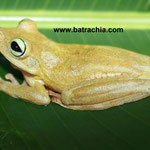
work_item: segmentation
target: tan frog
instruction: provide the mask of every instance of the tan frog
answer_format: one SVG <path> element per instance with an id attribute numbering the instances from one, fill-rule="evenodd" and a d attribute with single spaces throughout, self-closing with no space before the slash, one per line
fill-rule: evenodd
<path id="1" fill-rule="evenodd" d="M 66 108 L 78 110 L 100 110 L 145 98 L 150 95 L 150 57 L 135 53 L 124 49 L 106 46 L 95 46 L 71 44 L 60 44 L 48 39 L 38 31 L 35 23 L 30 20 L 26 19 L 21 21 L 17 27 L 9 29 L 4 28 L 0 28 L 0 51 L 4 57 L 10 61 L 13 67 L 21 71 L 25 79 L 25 80 L 21 86 L 11 73 L 6 75 L 7 82 L 0 77 L 0 90 L 16 98 L 20 98 L 39 105 L 48 105 L 52 101 Z M 53 96 L 51 100 L 50 99 L 49 95 Z"/>

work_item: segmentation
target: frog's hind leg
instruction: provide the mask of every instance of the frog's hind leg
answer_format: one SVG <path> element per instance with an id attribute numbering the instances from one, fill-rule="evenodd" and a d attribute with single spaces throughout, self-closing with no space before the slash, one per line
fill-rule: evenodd
<path id="1" fill-rule="evenodd" d="M 52 101 L 53 102 L 58 104 L 65 108 L 76 110 L 102 110 L 112 107 L 122 105 L 126 103 L 137 101 L 137 100 L 145 98 L 149 96 L 150 96 L 150 94 L 136 94 L 132 95 L 124 97 L 109 101 L 95 104 L 89 105 L 66 105 L 62 103 L 60 99 L 56 98 L 53 98 Z"/>
<path id="2" fill-rule="evenodd" d="M 143 98 L 150 96 L 150 80 L 148 79 L 121 79 L 119 80 L 115 79 L 112 79 L 108 80 L 104 80 L 86 81 L 83 83 L 79 83 L 78 85 L 74 85 L 66 89 L 62 92 L 61 101 L 56 100 L 56 104 L 57 103 L 64 107 L 72 109 L 81 110 L 100 110 L 115 106 L 121 105 L 125 103 L 136 101 Z"/>

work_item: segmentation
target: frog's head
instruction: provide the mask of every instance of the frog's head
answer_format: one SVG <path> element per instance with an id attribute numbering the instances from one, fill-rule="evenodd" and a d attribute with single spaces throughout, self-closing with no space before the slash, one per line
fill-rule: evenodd
<path id="1" fill-rule="evenodd" d="M 39 73 L 40 69 L 40 54 L 43 49 L 48 45 L 49 41 L 46 37 L 39 32 L 38 31 L 36 24 L 32 20 L 26 19 L 20 22 L 16 28 L 7 29 L 5 28 L 0 28 L 0 53 L 7 59 L 16 67 L 21 70 L 29 73 L 35 75 Z"/>

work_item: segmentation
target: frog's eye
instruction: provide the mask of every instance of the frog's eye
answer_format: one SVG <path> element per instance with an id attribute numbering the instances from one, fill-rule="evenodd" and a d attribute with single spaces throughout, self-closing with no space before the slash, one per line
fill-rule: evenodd
<path id="1" fill-rule="evenodd" d="M 24 42 L 25 41 L 19 38 L 17 38 L 13 40 L 12 41 L 10 45 L 10 50 L 13 55 L 17 57 L 20 57 L 24 55 L 26 51 L 26 43 Z"/>

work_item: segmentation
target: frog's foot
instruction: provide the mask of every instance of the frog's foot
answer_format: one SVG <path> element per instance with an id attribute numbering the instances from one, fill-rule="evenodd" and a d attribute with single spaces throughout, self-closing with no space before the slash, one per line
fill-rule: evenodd
<path id="1" fill-rule="evenodd" d="M 52 100 L 51 98 L 52 102 L 53 102 L 60 105 L 61 106 L 65 108 L 72 109 L 75 109 L 76 108 L 76 106 L 72 106 L 66 105 L 62 103 L 61 98 L 53 97 L 52 96 Z M 78 106 L 77 107 L 78 109 Z M 80 107 L 80 106 L 79 105 L 79 107 Z M 75 108 L 74 108 L 74 107 L 75 107 Z"/>
<path id="2" fill-rule="evenodd" d="M 53 100 L 51 101 L 57 104 L 61 105 L 61 101 L 60 98 L 54 97 L 53 96 L 51 100 Z"/>
<path id="3" fill-rule="evenodd" d="M 16 79 L 13 74 L 9 73 L 5 75 L 5 78 L 11 82 L 12 84 L 16 85 L 20 85 L 18 81 Z M 21 85 L 23 85 L 27 86 L 27 81 L 26 83 L 25 79 Z"/>

